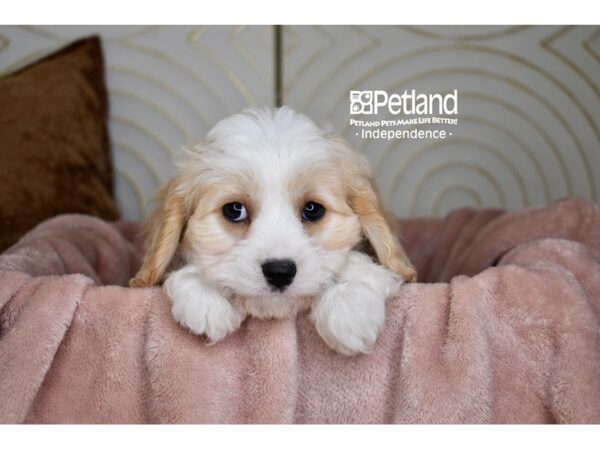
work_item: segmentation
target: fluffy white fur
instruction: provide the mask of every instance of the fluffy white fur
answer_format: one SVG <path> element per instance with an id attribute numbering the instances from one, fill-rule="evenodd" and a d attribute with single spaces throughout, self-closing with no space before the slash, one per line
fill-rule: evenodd
<path id="1" fill-rule="evenodd" d="M 338 281 L 323 292 L 313 304 L 310 316 L 319 334 L 331 348 L 341 353 L 348 355 L 359 353 L 367 353 L 373 350 L 379 332 L 384 324 L 385 316 L 385 300 L 396 291 L 402 283 L 394 273 L 380 266 L 373 263 L 367 255 L 353 251 L 349 252 L 347 264 L 340 273 Z"/>
<path id="2" fill-rule="evenodd" d="M 220 121 L 208 134 L 206 142 L 187 149 L 179 163 L 178 176 L 167 192 L 157 216 L 150 220 L 151 233 L 149 247 L 143 267 L 132 285 L 152 284 L 158 281 L 176 247 L 180 249 L 186 263 L 184 267 L 167 275 L 163 288 L 172 300 L 172 315 L 182 325 L 194 333 L 207 336 L 212 343 L 236 331 L 247 314 L 262 318 L 286 318 L 308 309 L 320 335 L 331 348 L 348 355 L 372 350 L 385 318 L 385 301 L 403 281 L 399 275 L 353 249 L 364 237 L 359 214 L 352 209 L 348 187 L 354 176 L 365 177 L 369 174 L 364 157 L 339 146 L 339 142 L 318 128 L 306 117 L 287 108 L 249 110 Z M 292 259 L 298 269 L 293 281 L 283 292 L 274 291 L 263 275 L 261 265 L 266 259 Z M 248 223 L 234 225 L 223 222 L 222 204 L 246 197 L 253 206 Z M 327 221 L 319 225 L 305 224 L 299 212 L 300 202 L 316 198 L 326 206 Z M 349 171 L 355 166 L 363 171 L 354 175 Z M 397 241 L 380 246 L 387 249 Z"/>
<path id="3" fill-rule="evenodd" d="M 236 308 L 216 290 L 207 286 L 201 279 L 196 268 L 192 265 L 187 265 L 182 268 L 169 274 L 163 286 L 165 291 L 172 300 L 172 314 L 176 321 L 193 332 L 200 335 L 205 334 L 212 343 L 217 342 L 238 329 L 246 315 Z"/>

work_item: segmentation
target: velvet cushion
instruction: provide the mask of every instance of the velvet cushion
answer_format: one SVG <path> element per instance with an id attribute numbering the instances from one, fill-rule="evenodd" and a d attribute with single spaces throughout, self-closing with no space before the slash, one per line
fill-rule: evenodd
<path id="1" fill-rule="evenodd" d="M 110 220 L 119 218 L 113 195 L 113 183 L 107 122 L 108 114 L 108 101 L 104 78 L 104 65 L 100 38 L 91 37 L 80 40 L 45 58 L 0 79 L 0 252 L 15 242 L 27 231 L 43 220 L 64 213 L 83 213 Z"/>

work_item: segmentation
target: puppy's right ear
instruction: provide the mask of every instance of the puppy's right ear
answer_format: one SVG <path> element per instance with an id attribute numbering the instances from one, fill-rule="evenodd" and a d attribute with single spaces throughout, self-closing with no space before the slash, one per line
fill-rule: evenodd
<path id="1" fill-rule="evenodd" d="M 157 195 L 157 207 L 146 222 L 145 252 L 142 266 L 134 278 L 130 280 L 129 287 L 145 287 L 160 283 L 178 247 L 182 232 L 189 217 L 189 208 L 186 203 L 184 193 L 181 191 L 177 177 L 160 189 Z"/>

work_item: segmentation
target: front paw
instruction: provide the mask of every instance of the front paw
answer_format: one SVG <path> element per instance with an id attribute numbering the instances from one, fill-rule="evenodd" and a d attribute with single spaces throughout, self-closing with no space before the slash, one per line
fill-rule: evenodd
<path id="1" fill-rule="evenodd" d="M 350 282 L 335 285 L 326 291 L 315 303 L 311 311 L 311 317 L 319 334 L 330 348 L 348 356 L 360 353 L 369 353 L 374 349 L 377 336 L 384 323 L 385 315 L 385 299 L 373 297 L 373 293 Z"/>
<path id="2" fill-rule="evenodd" d="M 186 266 L 168 276 L 164 284 L 164 289 L 172 301 L 172 314 L 177 322 L 195 334 L 206 335 L 211 343 L 215 343 L 221 340 L 238 329 L 245 316 L 232 305 L 228 300 L 215 290 L 204 285 L 193 268 Z"/>
<path id="3" fill-rule="evenodd" d="M 319 334 L 329 347 L 345 355 L 354 355 L 360 353 L 369 353 L 374 349 L 377 337 L 384 324 L 385 318 L 385 303 L 387 298 L 392 295 L 402 283 L 393 272 L 371 262 L 364 254 L 352 254 L 348 266 L 340 278 L 340 282 L 333 285 L 316 300 L 311 309 L 311 318 Z"/>

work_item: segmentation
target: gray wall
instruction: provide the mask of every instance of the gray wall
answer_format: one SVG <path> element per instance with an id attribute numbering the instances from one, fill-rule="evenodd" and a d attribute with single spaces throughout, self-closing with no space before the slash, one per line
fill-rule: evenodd
<path id="1" fill-rule="evenodd" d="M 426 27 L 366 26 L 284 26 L 281 31 L 281 52 L 277 70 L 274 27 L 210 26 L 180 26 L 30 27 L 0 26 L 0 71 L 5 73 L 57 48 L 79 36 L 100 33 L 104 39 L 111 106 L 111 128 L 118 200 L 126 218 L 139 218 L 157 185 L 172 174 L 171 157 L 184 143 L 201 138 L 216 121 L 249 105 L 273 105 L 277 97 L 321 123 L 330 123 L 369 157 L 388 205 L 399 216 L 442 214 L 459 206 L 494 206 L 508 208 L 540 204 L 571 194 L 598 201 L 600 191 L 600 26 L 486 27 L 430 26 Z M 452 136 L 442 141 L 422 140 L 375 141 L 359 139 L 349 125 L 349 90 L 383 89 L 393 93 L 413 88 L 423 92 L 459 91 L 459 125 L 450 128 Z M 277 72 L 282 79 L 277 93 Z"/>

